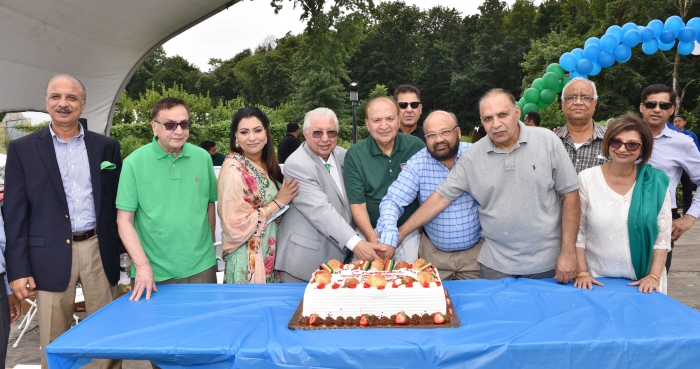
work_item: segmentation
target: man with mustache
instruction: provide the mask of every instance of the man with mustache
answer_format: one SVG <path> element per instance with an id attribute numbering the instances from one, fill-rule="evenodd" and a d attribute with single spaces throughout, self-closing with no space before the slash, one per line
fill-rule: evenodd
<path id="1" fill-rule="evenodd" d="M 691 205 L 682 217 L 678 217 L 675 191 L 683 171 L 686 171 L 693 183 L 700 184 L 700 153 L 690 137 L 678 131 L 674 131 L 667 126 L 669 119 L 675 111 L 675 106 L 677 95 L 673 88 L 660 84 L 654 84 L 645 88 L 641 95 L 640 109 L 644 122 L 648 124 L 654 136 L 653 150 L 649 162 L 651 166 L 662 170 L 670 177 L 669 192 L 671 200 L 673 221 L 671 246 L 673 250 L 674 244 L 684 232 L 691 228 L 700 215 L 700 192 L 696 192 Z M 667 254 L 666 265 L 666 272 L 670 271 L 672 251 Z"/>
<path id="2" fill-rule="evenodd" d="M 119 254 L 123 247 L 117 233 L 115 200 L 121 168 L 121 155 L 118 141 L 84 129 L 78 120 L 86 105 L 85 87 L 76 77 L 66 74 L 60 74 L 51 78 L 46 89 L 46 108 L 52 119 L 49 127 L 11 142 L 9 146 L 6 170 L 5 201 L 7 244 L 6 253 L 8 279 L 16 297 L 21 300 L 35 295 L 37 300 L 41 347 L 43 348 L 71 327 L 77 281 L 81 281 L 88 316 L 108 304 L 117 296 L 117 284 L 119 277 Z M 99 360 L 99 368 L 121 367 L 121 360 Z M 47 368 L 46 357 L 42 350 L 42 368 Z"/>
<path id="3" fill-rule="evenodd" d="M 389 97 L 379 97 L 370 101 L 366 107 L 366 123 L 371 136 L 351 147 L 347 152 L 345 159 L 344 182 L 353 219 L 356 225 L 370 243 L 377 243 L 378 239 L 375 229 L 379 214 L 379 206 L 389 187 L 398 176 L 406 162 L 426 145 L 416 137 L 399 132 L 399 118 L 400 110 L 396 102 Z M 397 250 L 397 260 L 414 261 L 418 256 L 418 231 L 411 234 L 406 243 L 397 249 L 390 247 L 378 252 L 378 256 L 384 259 L 390 259 Z M 419 202 L 415 201 L 405 208 L 404 214 L 398 221 L 398 225 L 402 224 L 418 206 Z"/>
<path id="4" fill-rule="evenodd" d="M 411 85 L 405 84 L 397 87 L 394 93 L 394 100 L 398 103 L 400 110 L 400 126 L 399 128 L 402 133 L 408 134 L 420 138 L 424 143 L 426 142 L 424 129 L 418 124 L 422 111 L 422 105 L 420 102 L 420 93 L 419 89 Z"/>
<path id="5" fill-rule="evenodd" d="M 580 207 L 578 192 L 578 177 L 559 139 L 550 130 L 528 127 L 519 122 L 520 111 L 512 94 L 504 89 L 492 89 L 484 94 L 479 101 L 480 118 L 488 136 L 467 149 L 455 164 L 446 179 L 399 229 L 399 242 L 405 235 L 430 221 L 467 191 L 477 203 L 484 242 L 478 258 L 481 279 L 498 279 L 507 277 L 546 278 L 555 277 L 559 283 L 569 283 L 576 275 L 576 261 L 575 246 L 579 223 Z"/>
<path id="6" fill-rule="evenodd" d="M 435 191 L 440 183 L 446 179 L 450 171 L 462 155 L 473 144 L 460 142 L 461 132 L 454 114 L 443 111 L 433 111 L 425 120 L 424 127 L 427 146 L 414 155 L 406 164 L 398 177 L 392 184 L 380 205 L 380 217 L 377 223 L 377 229 L 380 243 L 393 248 L 397 246 L 399 234 L 396 221 L 403 214 L 404 208 L 416 200 L 422 203 Z M 477 259 L 483 243 L 476 202 L 469 193 L 465 192 L 424 226 L 425 233 L 420 236 L 419 256 L 436 266 L 442 280 L 479 278 L 479 267 Z"/>

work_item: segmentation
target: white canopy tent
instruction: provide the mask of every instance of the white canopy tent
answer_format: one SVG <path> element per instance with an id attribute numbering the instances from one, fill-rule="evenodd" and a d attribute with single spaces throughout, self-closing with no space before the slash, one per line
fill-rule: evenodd
<path id="1" fill-rule="evenodd" d="M 44 94 L 46 84 L 50 77 L 58 73 L 70 73 L 79 78 L 86 86 L 87 104 L 82 116 L 88 120 L 88 126 L 91 131 L 108 134 L 115 106 L 126 84 L 145 58 L 154 50 L 173 37 L 241 0 L 129 0 L 107 1 L 83 0 L 0 0 L 0 113 L 14 111 L 45 111 Z"/>

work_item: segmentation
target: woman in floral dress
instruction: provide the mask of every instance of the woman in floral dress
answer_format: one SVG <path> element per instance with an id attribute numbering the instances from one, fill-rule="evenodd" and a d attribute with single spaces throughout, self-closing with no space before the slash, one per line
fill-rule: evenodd
<path id="1" fill-rule="evenodd" d="M 275 155 L 269 127 L 269 120 L 265 113 L 255 107 L 246 107 L 239 110 L 232 118 L 230 146 L 232 153 L 223 163 L 218 180 L 218 215 L 221 221 L 223 258 L 226 264 L 224 283 L 270 283 L 279 282 L 279 275 L 274 269 L 277 233 L 279 218 L 272 222 L 266 222 L 295 197 L 298 191 L 298 182 L 292 178 L 288 181 L 284 180 Z"/>

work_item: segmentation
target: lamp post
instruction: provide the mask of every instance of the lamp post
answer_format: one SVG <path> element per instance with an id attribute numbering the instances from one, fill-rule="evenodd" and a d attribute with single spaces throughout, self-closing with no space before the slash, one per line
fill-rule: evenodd
<path id="1" fill-rule="evenodd" d="M 352 111 L 353 133 L 353 144 L 357 143 L 357 125 L 356 112 L 357 104 L 359 99 L 358 92 L 359 85 L 357 81 L 351 81 L 349 85 L 350 95 L 350 101 L 352 105 Z"/>

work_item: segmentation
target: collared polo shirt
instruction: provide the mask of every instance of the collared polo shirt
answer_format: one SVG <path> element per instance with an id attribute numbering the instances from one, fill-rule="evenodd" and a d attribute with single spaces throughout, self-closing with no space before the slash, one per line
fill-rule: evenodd
<path id="1" fill-rule="evenodd" d="M 586 141 L 577 149 L 573 140 L 569 134 L 567 124 L 555 133 L 561 140 L 574 166 L 577 173 L 589 168 L 602 165 L 610 160 L 602 156 L 602 148 L 603 138 L 607 128 L 594 123 L 594 129 L 593 136 Z"/>
<path id="2" fill-rule="evenodd" d="M 559 196 L 578 189 L 579 180 L 570 160 L 559 139 L 551 131 L 536 127 L 529 127 L 519 122 L 520 133 L 518 140 L 508 152 L 495 148 L 488 135 L 470 147 L 455 164 L 447 178 L 437 189 L 438 194 L 453 202 L 466 191 L 471 194 L 478 204 L 479 217 L 485 242 L 478 258 L 479 262 L 500 272 L 513 275 L 528 275 L 554 270 L 561 247 L 561 206 Z"/>
<path id="3" fill-rule="evenodd" d="M 154 138 L 153 142 L 136 150 L 124 160 L 117 194 L 116 205 L 118 209 L 135 213 L 134 225 L 157 282 L 175 278 L 185 278 L 201 272 L 213 266 L 216 262 L 210 225 L 208 219 L 207 206 L 217 200 L 217 183 L 211 162 L 211 155 L 200 147 L 185 143 L 181 153 L 176 157 L 164 151 Z M 135 277 L 136 269 L 132 266 L 131 277 Z"/>
<path id="4" fill-rule="evenodd" d="M 372 136 L 352 146 L 347 152 L 344 165 L 344 180 L 348 199 L 350 204 L 366 204 L 372 227 L 375 228 L 379 217 L 379 206 L 389 187 L 398 176 L 402 168 L 413 155 L 426 146 L 420 139 L 410 135 L 399 133 L 396 137 L 395 143 L 390 157 L 383 153 Z M 398 225 L 402 225 L 418 207 L 420 203 L 416 200 L 404 209 L 404 214 L 399 218 Z"/>

